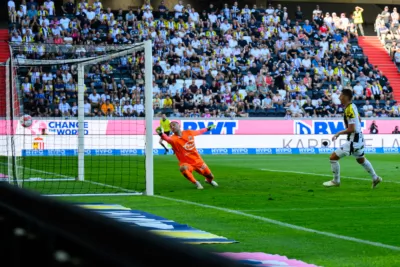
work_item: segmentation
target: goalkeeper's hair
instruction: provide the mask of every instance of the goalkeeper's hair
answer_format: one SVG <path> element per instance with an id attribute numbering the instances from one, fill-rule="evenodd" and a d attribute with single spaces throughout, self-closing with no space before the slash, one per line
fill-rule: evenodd
<path id="1" fill-rule="evenodd" d="M 352 100 L 353 96 L 353 91 L 350 89 L 347 88 L 343 89 L 341 93 L 342 93 L 342 95 L 346 96 L 349 100 L 350 101 Z"/>

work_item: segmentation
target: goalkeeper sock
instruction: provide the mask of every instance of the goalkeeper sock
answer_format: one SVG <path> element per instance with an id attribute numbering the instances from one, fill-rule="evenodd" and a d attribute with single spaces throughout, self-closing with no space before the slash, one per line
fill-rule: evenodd
<path id="1" fill-rule="evenodd" d="M 197 181 L 194 177 L 192 173 L 189 171 L 187 170 L 185 170 L 181 172 L 183 176 L 191 182 L 195 184 Z"/>
<path id="2" fill-rule="evenodd" d="M 334 177 L 334 182 L 338 183 L 339 185 L 340 181 L 340 165 L 338 161 L 336 160 L 331 160 L 330 163 L 331 163 L 331 167 Z"/>
<path id="3" fill-rule="evenodd" d="M 378 176 L 377 175 L 375 172 L 373 167 L 371 163 L 366 159 L 365 159 L 364 163 L 361 164 L 364 168 L 371 176 L 373 180 L 377 179 Z"/>

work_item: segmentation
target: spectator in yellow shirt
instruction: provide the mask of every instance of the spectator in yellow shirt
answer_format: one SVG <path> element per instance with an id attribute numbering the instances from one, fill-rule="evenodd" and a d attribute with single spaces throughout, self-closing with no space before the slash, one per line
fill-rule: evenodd
<path id="1" fill-rule="evenodd" d="M 166 99 L 164 99 L 163 107 L 166 108 L 172 108 L 173 102 L 170 96 L 166 96 Z"/>
<path id="2" fill-rule="evenodd" d="M 110 115 L 114 113 L 114 108 L 113 104 L 111 104 L 109 99 L 107 99 L 106 102 L 101 105 L 101 110 L 102 112 L 105 116 Z"/>

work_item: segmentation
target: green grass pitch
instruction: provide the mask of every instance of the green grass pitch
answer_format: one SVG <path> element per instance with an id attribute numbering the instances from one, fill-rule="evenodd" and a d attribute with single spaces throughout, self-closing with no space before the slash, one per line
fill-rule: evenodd
<path id="1" fill-rule="evenodd" d="M 207 245 L 209 249 L 216 251 L 243 252 L 262 252 L 282 255 L 322 266 L 376 266 L 388 267 L 400 266 L 400 155 L 367 155 L 377 173 L 385 180 L 373 191 L 369 175 L 351 157 L 341 160 L 342 183 L 340 188 L 323 188 L 322 183 L 332 178 L 328 155 L 216 155 L 204 156 L 205 160 L 213 172 L 220 187 L 215 189 L 204 183 L 205 190 L 196 190 L 193 185 L 180 175 L 175 156 L 155 156 L 155 195 L 203 204 L 240 212 L 236 214 L 231 212 L 153 197 L 140 196 L 96 197 L 66 197 L 62 200 L 82 202 L 99 202 L 120 204 L 131 208 L 145 211 L 219 235 L 239 241 L 237 244 Z M 103 193 L 121 191 L 117 187 L 133 190 L 143 188 L 144 158 L 134 157 L 92 157 L 86 159 L 86 176 L 94 183 L 73 181 L 51 182 L 33 182 L 25 183 L 26 187 L 46 193 L 92 193 L 97 191 Z M 65 178 L 76 176 L 76 158 L 57 158 L 26 158 L 23 163 L 28 168 L 26 177 Z M 332 234 L 332 236 L 286 227 L 283 223 Z M 345 240 L 348 237 L 356 238 L 356 241 Z M 63 176 L 51 175 L 57 172 Z M 203 178 L 196 175 L 202 183 Z M 273 224 L 269 219 L 279 222 Z M 116 186 L 109 187 L 102 184 Z"/>

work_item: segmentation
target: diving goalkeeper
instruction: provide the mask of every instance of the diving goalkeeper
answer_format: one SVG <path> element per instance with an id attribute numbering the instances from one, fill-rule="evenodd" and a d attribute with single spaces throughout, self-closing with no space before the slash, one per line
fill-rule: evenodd
<path id="1" fill-rule="evenodd" d="M 164 140 L 170 144 L 175 152 L 177 158 L 179 162 L 180 170 L 183 176 L 195 185 L 197 189 L 203 189 L 201 183 L 196 180 L 193 175 L 193 170 L 200 174 L 206 178 L 205 182 L 212 185 L 212 186 L 217 187 L 218 185 L 214 180 L 214 176 L 199 154 L 195 146 L 194 137 L 202 134 L 213 129 L 215 125 L 210 126 L 206 128 L 198 130 L 187 130 L 181 131 L 179 123 L 174 121 L 170 123 L 170 128 L 174 135 L 169 136 L 162 132 L 161 126 L 157 128 L 156 131 L 160 136 Z"/>

